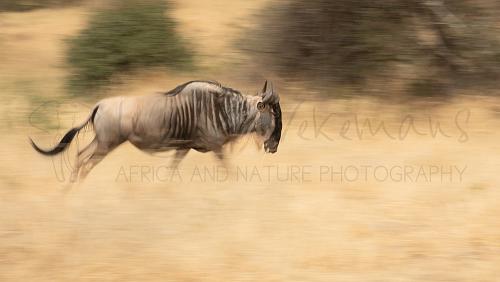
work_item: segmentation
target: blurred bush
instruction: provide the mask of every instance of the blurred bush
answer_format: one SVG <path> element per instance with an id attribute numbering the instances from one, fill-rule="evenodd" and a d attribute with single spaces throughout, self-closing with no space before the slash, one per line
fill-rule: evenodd
<path id="1" fill-rule="evenodd" d="M 186 48 L 180 37 L 176 34 L 175 23 L 168 15 L 169 7 L 165 1 L 124 0 L 116 2 L 113 7 L 98 12 L 91 17 L 87 28 L 81 31 L 79 35 L 69 40 L 68 62 L 73 71 L 69 83 L 70 89 L 74 92 L 79 92 L 84 89 L 93 88 L 107 84 L 111 77 L 116 74 L 151 66 L 166 66 L 178 69 L 190 66 L 191 60 L 191 54 Z"/>
<path id="2" fill-rule="evenodd" d="M 27 11 L 42 8 L 49 8 L 65 6 L 81 3 L 84 0 L 0 0 L 0 11 L 7 11 L 16 12 Z"/>
<path id="3" fill-rule="evenodd" d="M 455 86 L 482 83 L 486 80 L 495 80 L 500 72 L 500 44 L 498 44 L 498 22 L 496 12 L 500 12 L 497 2 L 486 0 L 471 1 L 465 0 L 442 1 L 436 0 L 387 0 L 383 1 L 317 0 L 303 1 L 292 0 L 274 3 L 260 14 L 261 22 L 245 46 L 248 52 L 256 59 L 287 77 L 293 77 L 310 80 L 316 83 L 347 83 L 353 85 L 362 85 L 375 76 L 389 82 L 399 80 L 411 80 L 407 83 L 409 92 L 416 91 L 418 95 L 422 95 L 422 91 L 444 91 L 451 85 Z M 398 72 L 404 68 L 410 75 L 402 75 Z"/>

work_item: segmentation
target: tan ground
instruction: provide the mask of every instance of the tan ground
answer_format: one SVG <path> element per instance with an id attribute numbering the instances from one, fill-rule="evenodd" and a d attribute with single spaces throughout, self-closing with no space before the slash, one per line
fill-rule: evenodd
<path id="1" fill-rule="evenodd" d="M 73 123 L 80 121 L 97 98 L 71 99 L 62 92 L 64 71 L 61 60 L 64 48 L 61 39 L 76 32 L 85 23 L 86 15 L 81 7 L 61 10 L 43 10 L 20 14 L 0 14 L 0 118 L 1 122 L 0 203 L 0 281 L 497 281 L 500 268 L 500 184 L 499 100 L 480 96 L 456 98 L 447 105 L 433 106 L 427 103 L 393 105 L 367 98 L 324 100 L 299 88 L 278 83 L 284 109 L 285 133 L 277 155 L 265 155 L 251 144 L 239 143 L 231 153 L 229 178 L 219 180 L 203 175 L 219 165 L 211 154 L 190 153 L 182 165 L 180 175 L 171 179 L 162 166 L 168 164 L 169 155 L 149 156 L 126 144 L 115 151 L 92 172 L 86 182 L 65 193 L 58 179 L 67 175 L 74 152 L 52 159 L 39 156 L 28 145 L 27 136 L 34 136 L 43 146 L 48 146 Z M 228 40 L 237 35 L 232 24 L 250 18 L 253 5 L 221 1 L 200 5 L 195 1 L 181 1 L 175 14 L 186 37 L 206 40 L 207 46 L 199 46 L 205 64 L 212 62 L 223 64 L 231 52 Z M 450 167 L 464 169 L 462 177 L 455 170 L 451 177 L 436 172 L 431 179 L 400 179 L 397 174 L 384 180 L 381 174 L 355 177 L 353 170 L 364 166 L 390 168 Z M 153 73 L 110 92 L 130 95 L 171 88 L 180 82 L 202 74 L 176 76 Z M 373 137 L 362 123 L 367 119 L 375 125 L 383 121 L 390 135 L 395 136 L 409 124 L 408 115 L 413 118 L 420 135 L 413 130 L 404 138 L 394 140 L 381 131 Z M 239 76 L 233 73 L 222 76 L 221 81 L 241 90 L 257 90 L 261 82 L 242 78 L 236 82 L 226 79 Z M 429 116 L 434 126 L 439 122 L 443 130 L 434 138 L 430 136 Z M 236 170 L 254 169 L 258 170 L 244 181 Z M 324 135 L 315 136 L 325 118 Z M 355 117 L 364 134 L 356 135 Z M 58 98 L 61 104 L 43 103 Z M 342 179 L 338 173 L 342 168 L 345 172 Z M 225 178 L 225 170 L 217 176 Z"/>

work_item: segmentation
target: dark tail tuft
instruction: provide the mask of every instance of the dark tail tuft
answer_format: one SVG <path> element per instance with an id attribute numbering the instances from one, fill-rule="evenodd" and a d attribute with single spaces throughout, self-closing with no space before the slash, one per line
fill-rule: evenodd
<path id="1" fill-rule="evenodd" d="M 31 144 L 34 149 L 38 152 L 44 155 L 50 156 L 55 155 L 64 151 L 80 130 L 90 122 L 93 124 L 94 123 L 94 119 L 98 109 L 97 105 L 93 110 L 91 114 L 85 122 L 81 125 L 73 128 L 66 133 L 61 140 L 58 145 L 57 145 L 53 148 L 48 150 L 44 150 L 37 146 L 31 138 L 30 139 Z"/>
<path id="2" fill-rule="evenodd" d="M 37 146 L 31 138 L 30 137 L 31 144 L 36 151 L 44 155 L 50 156 L 55 155 L 65 150 L 66 148 L 73 139 L 78 132 L 80 128 L 73 128 L 65 134 L 61 140 L 58 145 L 53 148 L 48 150 L 44 150 Z"/>

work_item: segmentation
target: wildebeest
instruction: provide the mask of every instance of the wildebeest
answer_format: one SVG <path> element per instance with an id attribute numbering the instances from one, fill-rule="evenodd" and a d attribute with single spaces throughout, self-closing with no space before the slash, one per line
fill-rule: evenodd
<path id="1" fill-rule="evenodd" d="M 86 120 L 81 124 L 68 131 L 54 148 L 46 150 L 40 148 L 30 139 L 34 149 L 44 155 L 55 155 L 64 151 L 80 130 L 90 123 L 95 131 L 95 137 L 88 145 L 77 153 L 76 163 L 70 178 L 70 182 L 85 178 L 92 168 L 98 163 L 111 151 L 127 140 L 142 151 L 153 152 L 175 150 L 175 156 L 171 165 L 175 168 L 191 149 L 202 152 L 213 151 L 220 160 L 224 158 L 222 151 L 223 145 L 245 134 L 254 133 L 261 137 L 266 152 L 275 153 L 280 141 L 282 124 L 279 97 L 273 88 L 272 83 L 266 81 L 261 92 L 257 96 L 244 95 L 238 91 L 210 81 L 189 81 L 167 92 L 135 97 L 114 97 L 105 99 L 97 103 Z"/>

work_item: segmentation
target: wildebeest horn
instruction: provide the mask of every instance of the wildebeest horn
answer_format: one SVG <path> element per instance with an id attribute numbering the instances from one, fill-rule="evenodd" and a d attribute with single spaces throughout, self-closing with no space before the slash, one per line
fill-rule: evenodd
<path id="1" fill-rule="evenodd" d="M 262 95 L 263 96 L 262 101 L 264 103 L 274 104 L 279 102 L 279 97 L 277 93 L 274 90 L 272 82 L 269 82 L 269 84 L 267 80 L 266 81 L 263 88 Z"/>

